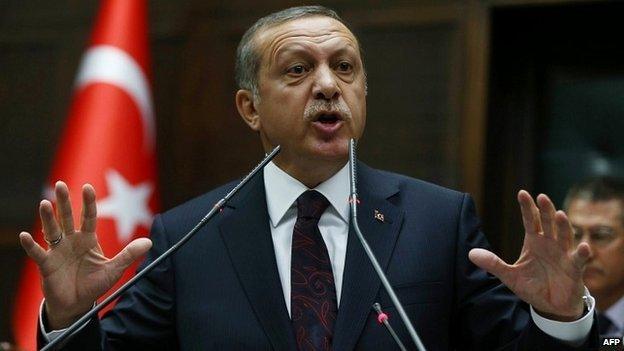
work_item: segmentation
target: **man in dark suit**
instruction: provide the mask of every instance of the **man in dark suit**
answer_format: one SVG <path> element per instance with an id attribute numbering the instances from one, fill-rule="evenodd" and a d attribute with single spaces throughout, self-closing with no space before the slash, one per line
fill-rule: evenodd
<path id="1" fill-rule="evenodd" d="M 114 310 L 99 322 L 96 318 L 83 326 L 67 349 L 338 350 L 383 350 L 397 348 L 389 335 L 376 321 L 372 305 L 378 301 L 393 317 L 396 313 L 350 227 L 348 196 L 348 139 L 362 137 L 366 113 L 366 79 L 357 38 L 333 11 L 315 6 L 288 9 L 260 19 L 243 37 L 237 53 L 237 79 L 241 89 L 236 93 L 236 104 L 243 119 L 259 135 L 265 151 L 281 144 L 282 152 L 229 203 L 227 207 L 188 244 L 124 295 Z M 550 350 L 586 349 L 597 342 L 592 299 L 582 285 L 582 270 L 591 253 L 586 242 L 573 248 L 571 228 L 565 214 L 556 210 L 546 195 L 537 196 L 537 204 L 525 190 L 518 194 L 526 229 L 525 242 L 519 261 L 509 266 L 489 251 L 469 196 L 410 178 L 357 164 L 360 198 L 358 222 L 429 350 L 469 349 Z M 40 267 L 46 300 L 42 307 L 40 342 L 44 343 L 82 314 L 117 280 L 125 268 L 152 247 L 146 259 L 148 263 L 178 240 L 234 185 L 229 184 L 156 217 L 150 239 L 137 239 L 111 260 L 101 255 L 95 234 L 95 192 L 89 184 L 83 187 L 83 212 L 80 230 L 74 229 L 67 187 L 60 181 L 56 186 L 58 219 L 48 201 L 40 205 L 44 231 L 50 246 L 47 251 L 35 243 L 27 232 L 20 234 L 22 246 Z M 413 348 L 401 323 L 395 318 L 392 322 L 402 340 Z"/>
<path id="2" fill-rule="evenodd" d="M 600 334 L 604 336 L 620 337 L 624 336 L 624 181 L 620 179 L 604 177 L 599 177 L 586 180 L 575 185 L 570 189 L 564 202 L 564 206 L 574 229 L 576 242 L 587 242 L 591 247 L 592 253 L 584 274 L 584 281 L 587 287 L 596 300 L 596 306 L 599 313 L 598 317 Z"/>

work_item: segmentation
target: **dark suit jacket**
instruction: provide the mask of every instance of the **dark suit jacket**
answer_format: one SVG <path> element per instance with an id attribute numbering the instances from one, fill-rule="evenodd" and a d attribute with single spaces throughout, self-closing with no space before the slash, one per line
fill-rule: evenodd
<path id="1" fill-rule="evenodd" d="M 66 349 L 201 350 L 295 350 L 295 342 L 279 279 L 269 224 L 263 179 L 261 172 L 209 223 L 184 247 L 123 296 L 115 308 L 100 321 L 94 320 L 66 345 Z M 532 322 L 527 307 L 496 279 L 473 265 L 468 259 L 468 251 L 475 247 L 487 247 L 472 201 L 467 195 L 403 176 L 372 169 L 360 163 L 358 183 L 360 202 L 358 213 L 360 226 L 428 350 L 569 350 L 565 346 L 541 332 Z M 374 302 L 380 302 L 404 343 L 414 350 L 407 333 L 351 228 L 349 233 L 342 293 L 335 329 L 333 350 L 393 350 L 397 348 L 386 330 L 376 322 L 376 315 L 371 308 Z M 232 182 L 154 218 L 151 236 L 154 244 L 146 260 L 150 261 L 176 242 L 206 214 L 214 203 L 234 186 Z M 589 343 L 597 345 L 597 330 L 594 325 Z M 384 213 L 384 221 L 374 220 L 374 210 Z M 588 344 L 579 349 L 589 349 Z"/>

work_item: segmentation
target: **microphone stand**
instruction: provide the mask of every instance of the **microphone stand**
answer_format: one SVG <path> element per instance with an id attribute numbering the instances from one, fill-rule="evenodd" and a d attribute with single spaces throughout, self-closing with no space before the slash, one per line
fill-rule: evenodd
<path id="1" fill-rule="evenodd" d="M 377 302 L 373 304 L 373 308 L 378 314 L 378 321 L 379 323 L 384 325 L 397 344 L 401 350 L 402 351 L 407 351 L 407 350 L 403 344 L 394 330 L 391 326 L 388 321 L 388 316 L 381 309 L 381 305 Z"/>
<path id="2" fill-rule="evenodd" d="M 417 347 L 419 351 L 426 351 L 426 350 L 413 326 L 396 294 L 390 284 L 387 278 L 370 247 L 359 228 L 357 220 L 357 204 L 359 201 L 357 197 L 356 182 L 356 174 L 355 163 L 356 159 L 355 140 L 350 138 L 349 151 L 350 174 L 351 190 L 350 201 L 351 216 L 351 220 L 357 236 L 363 247 L 381 282 L 389 296 L 393 304 L 396 308 L 414 343 Z"/>
<path id="3" fill-rule="evenodd" d="M 56 338 L 40 350 L 43 351 L 54 350 L 61 346 L 62 341 L 67 341 L 73 337 L 74 333 L 92 318 L 100 311 L 112 302 L 124 292 L 134 285 L 148 273 L 154 269 L 159 264 L 170 256 L 181 247 L 219 211 L 227 202 L 236 193 L 254 176 L 270 162 L 280 151 L 280 146 L 278 145 L 244 178 L 223 198 L 219 200 L 205 216 L 180 240 L 124 284 L 117 290 L 88 312 L 75 322 Z"/>

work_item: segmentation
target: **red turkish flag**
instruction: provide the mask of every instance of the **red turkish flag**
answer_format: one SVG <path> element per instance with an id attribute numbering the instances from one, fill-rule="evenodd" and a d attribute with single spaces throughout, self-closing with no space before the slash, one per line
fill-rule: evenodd
<path id="1" fill-rule="evenodd" d="M 155 149 L 155 123 L 151 98 L 146 6 L 145 0 L 104 0 L 101 5 L 88 49 L 85 53 L 77 76 L 74 95 L 66 124 L 46 187 L 51 190 L 55 181 L 62 180 L 68 184 L 76 223 L 80 223 L 79 219 L 81 207 L 81 188 L 84 183 L 91 183 L 96 189 L 98 213 L 97 232 L 102 249 L 107 257 L 112 257 L 134 238 L 148 235 L 153 215 L 158 209 L 159 198 L 157 188 Z M 27 259 L 19 286 L 14 310 L 13 325 L 16 344 L 27 350 L 35 350 L 38 314 L 42 298 L 39 273 L 33 260 Z M 46 247 L 38 222 L 34 233 L 35 240 Z M 118 286 L 132 276 L 136 267 L 131 267 L 126 272 Z M 53 202 L 54 197 L 48 190 L 44 196 Z"/>

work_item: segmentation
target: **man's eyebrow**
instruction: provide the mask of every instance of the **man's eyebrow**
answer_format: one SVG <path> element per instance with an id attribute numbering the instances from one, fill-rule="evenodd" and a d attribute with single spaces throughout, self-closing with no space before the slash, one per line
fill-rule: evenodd
<path id="1" fill-rule="evenodd" d="M 337 50 L 330 56 L 337 56 L 345 54 L 357 54 L 358 52 L 357 48 L 350 44 L 347 44 Z"/>
<path id="2" fill-rule="evenodd" d="M 587 229 L 592 230 L 597 230 L 604 229 L 615 230 L 614 226 L 612 224 L 606 223 L 597 223 L 595 224 L 589 225 L 588 224 Z"/>
<path id="3" fill-rule="evenodd" d="M 300 54 L 309 55 L 309 49 L 307 49 L 303 46 L 300 44 L 291 44 L 286 46 L 278 48 L 274 53 L 274 57 L 278 58 L 278 57 L 289 54 L 293 54 L 295 55 Z"/>
<path id="4" fill-rule="evenodd" d="M 600 229 L 604 229 L 604 228 L 613 230 L 614 228 L 612 224 L 608 223 L 599 223 L 595 225 L 594 224 L 593 228 Z"/>

